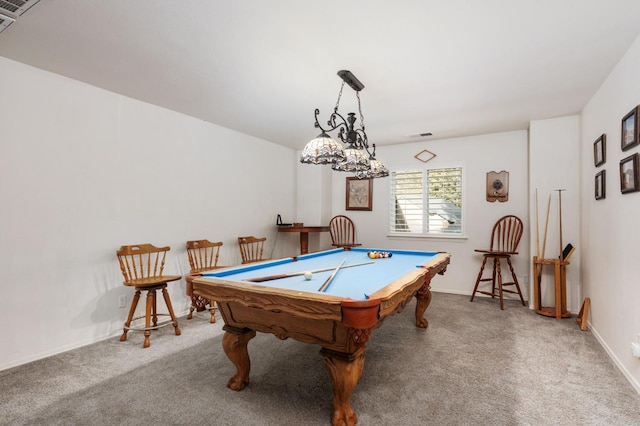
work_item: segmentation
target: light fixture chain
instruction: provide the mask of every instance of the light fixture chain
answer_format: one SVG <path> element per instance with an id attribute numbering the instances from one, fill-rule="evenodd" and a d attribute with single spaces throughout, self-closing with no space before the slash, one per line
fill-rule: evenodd
<path id="1" fill-rule="evenodd" d="M 334 112 L 338 112 L 340 102 L 345 82 L 343 81 L 339 92 L 336 104 L 334 110 Z"/>
<path id="2" fill-rule="evenodd" d="M 356 94 L 358 102 L 358 106 L 360 117 L 361 127 L 363 131 L 365 130 L 364 119 L 362 112 L 361 105 L 361 103 L 359 93 L 361 92 L 357 91 Z"/>

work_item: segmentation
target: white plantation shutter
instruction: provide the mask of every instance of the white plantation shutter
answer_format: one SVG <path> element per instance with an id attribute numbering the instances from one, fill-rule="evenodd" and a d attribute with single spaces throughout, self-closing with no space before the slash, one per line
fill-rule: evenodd
<path id="1" fill-rule="evenodd" d="M 391 193 L 390 232 L 395 233 L 424 234 L 462 234 L 462 167 L 453 167 L 452 168 L 424 169 L 394 171 L 391 175 Z"/>

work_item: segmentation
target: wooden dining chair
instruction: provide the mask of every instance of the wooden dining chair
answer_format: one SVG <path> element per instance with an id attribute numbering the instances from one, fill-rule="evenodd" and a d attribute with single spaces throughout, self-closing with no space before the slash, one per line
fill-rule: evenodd
<path id="1" fill-rule="evenodd" d="M 351 247 L 360 246 L 361 244 L 356 242 L 356 237 L 355 226 L 353 222 L 349 217 L 342 215 L 337 215 L 332 218 L 329 224 L 330 230 L 330 234 L 332 241 L 332 245 L 335 247 L 341 247 L 349 251 Z"/>
<path id="2" fill-rule="evenodd" d="M 124 279 L 124 285 L 134 287 L 135 291 L 129 312 L 120 341 L 126 341 L 128 331 L 144 331 L 144 337 L 143 348 L 150 347 L 150 331 L 171 324 L 173 324 L 176 336 L 181 334 L 167 289 L 167 283 L 182 279 L 180 275 L 163 275 L 166 255 L 171 247 L 156 247 L 151 244 L 124 245 L 116 252 Z M 142 291 L 147 291 L 145 316 L 133 317 Z M 157 290 L 161 291 L 168 310 L 168 314 L 157 312 Z M 142 318 L 146 319 L 144 326 L 131 326 L 131 322 Z M 169 316 L 170 320 L 158 323 L 158 316 Z"/>
<path id="3" fill-rule="evenodd" d="M 238 242 L 241 255 L 242 262 L 243 264 L 256 262 L 260 261 L 269 260 L 264 258 L 263 259 L 264 244 L 267 239 L 266 237 L 258 238 L 251 236 L 244 237 L 238 237 Z"/>
<path id="4" fill-rule="evenodd" d="M 470 301 L 473 302 L 476 293 L 490 295 L 492 298 L 499 297 L 501 310 L 504 310 L 503 293 L 507 293 L 518 294 L 524 307 L 525 302 L 515 273 L 511 261 L 511 256 L 518 254 L 517 249 L 523 233 L 523 223 L 517 216 L 511 215 L 506 215 L 498 220 L 494 225 L 492 230 L 490 246 L 489 250 L 477 249 L 475 251 L 483 254 L 483 261 L 473 291 Z M 501 260 L 506 260 L 513 281 L 504 282 L 501 269 Z M 484 268 L 489 259 L 493 259 L 493 267 L 491 277 L 483 277 Z M 485 290 L 477 290 L 481 282 L 491 282 L 491 291 Z M 504 286 L 513 286 L 516 290 L 505 289 Z M 496 294 L 496 287 L 499 292 Z"/>
<path id="5" fill-rule="evenodd" d="M 193 277 L 201 275 L 202 273 L 221 268 L 218 263 L 220 249 L 224 243 L 220 242 L 214 242 L 205 239 L 201 240 L 192 240 L 186 242 L 186 247 L 190 268 L 190 275 L 187 281 L 187 294 L 191 299 L 191 306 L 187 319 L 192 319 L 194 310 L 197 312 L 201 312 L 207 309 L 207 304 L 211 315 L 210 322 L 215 324 L 215 301 L 207 299 L 193 293 Z"/>

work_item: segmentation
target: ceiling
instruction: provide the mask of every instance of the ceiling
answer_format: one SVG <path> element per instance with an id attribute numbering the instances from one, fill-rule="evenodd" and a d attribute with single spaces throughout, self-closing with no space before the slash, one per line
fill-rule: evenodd
<path id="1" fill-rule="evenodd" d="M 636 0 L 360 0 L 193 0 L 182 2 L 171 0 L 41 0 L 0 33 L 0 56 L 21 62 L 298 150 L 320 132 L 313 128 L 315 107 L 320 109 L 320 120 L 323 125 L 335 105 L 342 80 L 336 74 L 341 69 L 351 70 L 366 87 L 360 92 L 366 130 L 371 142 L 382 145 L 527 129 L 530 121 L 579 113 L 639 34 L 640 1 Z M 339 112 L 358 112 L 355 92 L 345 85 Z M 414 136 L 431 131 L 431 137 Z"/>

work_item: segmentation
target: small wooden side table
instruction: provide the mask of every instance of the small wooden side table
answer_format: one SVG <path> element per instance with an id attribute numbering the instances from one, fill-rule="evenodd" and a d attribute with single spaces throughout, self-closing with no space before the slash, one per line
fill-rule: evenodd
<path id="1" fill-rule="evenodd" d="M 567 310 L 566 289 L 566 267 L 570 262 L 559 259 L 540 259 L 534 255 L 533 260 L 534 298 L 534 308 L 535 312 L 541 315 L 552 317 L 558 319 L 571 317 L 571 313 Z M 541 276 L 544 265 L 552 265 L 554 269 L 555 299 L 555 306 L 551 307 L 542 307 L 541 298 Z"/>

